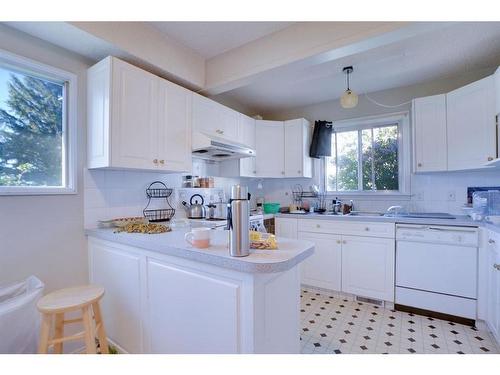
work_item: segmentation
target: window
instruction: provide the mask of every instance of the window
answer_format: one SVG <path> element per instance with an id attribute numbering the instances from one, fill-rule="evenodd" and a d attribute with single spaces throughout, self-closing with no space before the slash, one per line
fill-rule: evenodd
<path id="1" fill-rule="evenodd" d="M 68 88 L 74 85 L 74 76 L 0 51 L 0 193 L 9 194 L 40 194 L 74 192 L 74 133 L 70 128 L 69 123 L 74 122 L 67 115 L 70 106 Z"/>
<path id="2" fill-rule="evenodd" d="M 332 156 L 324 159 L 324 166 L 325 191 L 335 193 L 405 193 L 407 184 L 406 160 L 403 156 L 404 143 L 402 141 L 402 134 L 406 134 L 405 127 L 406 120 L 401 120 L 399 116 L 383 119 L 369 119 L 353 120 L 334 124 L 334 131 L 332 135 Z"/>

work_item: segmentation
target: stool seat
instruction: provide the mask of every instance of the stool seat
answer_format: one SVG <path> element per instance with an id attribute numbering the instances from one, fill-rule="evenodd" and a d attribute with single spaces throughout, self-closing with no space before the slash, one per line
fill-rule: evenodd
<path id="1" fill-rule="evenodd" d="M 99 302 L 105 291 L 103 287 L 95 285 L 85 285 L 76 287 L 68 288 L 52 292 L 43 297 L 38 301 L 37 306 L 42 315 L 42 319 L 40 331 L 39 353 L 47 353 L 50 346 L 54 346 L 54 353 L 63 353 L 63 342 L 83 339 L 85 342 L 86 353 L 91 354 L 96 354 L 96 333 L 100 345 L 101 353 L 105 354 L 109 353 L 108 344 Z M 83 324 L 83 332 L 67 336 L 64 335 L 64 327 L 68 324 L 81 323 Z M 81 311 L 81 318 L 65 319 L 65 314 L 74 312 Z M 53 336 L 51 338 L 51 328 L 55 320 Z"/>
<path id="2" fill-rule="evenodd" d="M 99 300 L 104 294 L 104 288 L 96 285 L 87 285 L 63 289 L 61 290 L 55 291 L 46 295 L 39 300 L 36 307 L 43 313 L 50 313 L 67 312 L 73 310 L 79 309 L 84 306 L 91 304 Z"/>

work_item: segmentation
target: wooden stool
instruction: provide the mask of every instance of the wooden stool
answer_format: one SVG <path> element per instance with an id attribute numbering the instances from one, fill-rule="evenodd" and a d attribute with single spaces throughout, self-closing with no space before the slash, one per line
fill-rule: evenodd
<path id="1" fill-rule="evenodd" d="M 63 342 L 75 340 L 84 339 L 87 354 L 96 354 L 96 348 L 93 319 L 95 322 L 95 328 L 99 340 L 101 353 L 108 353 L 108 345 L 100 308 L 99 301 L 104 294 L 104 288 L 94 285 L 87 285 L 59 290 L 48 294 L 41 298 L 37 304 L 38 309 L 42 314 L 42 318 L 39 347 L 38 353 L 47 353 L 49 346 L 54 345 L 54 353 L 62 353 L 63 349 Z M 84 331 L 75 335 L 64 337 L 64 324 L 72 324 L 78 322 L 83 322 Z M 64 320 L 64 314 L 77 310 L 82 310 L 82 317 L 74 319 Z M 55 317 L 54 337 L 49 339 L 53 317 Z"/>

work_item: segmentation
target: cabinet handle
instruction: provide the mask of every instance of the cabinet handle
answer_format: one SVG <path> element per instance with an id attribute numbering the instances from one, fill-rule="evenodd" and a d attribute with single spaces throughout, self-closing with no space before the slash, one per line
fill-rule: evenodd
<path id="1" fill-rule="evenodd" d="M 488 243 L 493 244 L 496 242 L 496 241 L 490 238 L 488 241 Z"/>
<path id="2" fill-rule="evenodd" d="M 296 172 L 299 174 L 301 174 L 301 171 L 299 170 Z"/>
<path id="3" fill-rule="evenodd" d="M 494 160 L 494 158 L 490 156 L 490 157 L 487 158 L 488 161 L 490 161 Z"/>
<path id="4" fill-rule="evenodd" d="M 321 227 L 320 224 L 316 224 L 316 228 L 320 228 Z"/>
<path id="5" fill-rule="evenodd" d="M 496 270 L 500 271 L 500 264 L 496 264 L 496 262 L 493 266 Z"/>
<path id="6" fill-rule="evenodd" d="M 256 174 L 256 171 L 254 169 L 253 174 Z"/>
<path id="7" fill-rule="evenodd" d="M 371 229 L 369 227 L 365 227 L 365 231 L 369 231 Z"/>
<path id="8" fill-rule="evenodd" d="M 341 244 L 341 240 L 337 240 L 337 242 L 336 240 L 337 244 Z"/>
<path id="9" fill-rule="evenodd" d="M 347 243 L 346 240 L 343 240 L 342 243 L 345 244 Z"/>
<path id="10" fill-rule="evenodd" d="M 160 164 L 164 165 L 165 164 L 165 160 L 160 160 Z"/>
<path id="11" fill-rule="evenodd" d="M 418 167 L 422 167 L 422 163 L 418 163 L 417 165 Z"/>
<path id="12" fill-rule="evenodd" d="M 283 175 L 286 173 L 283 171 L 280 173 Z"/>
<path id="13" fill-rule="evenodd" d="M 158 159 L 154 159 L 153 162 L 154 164 L 158 164 Z"/>

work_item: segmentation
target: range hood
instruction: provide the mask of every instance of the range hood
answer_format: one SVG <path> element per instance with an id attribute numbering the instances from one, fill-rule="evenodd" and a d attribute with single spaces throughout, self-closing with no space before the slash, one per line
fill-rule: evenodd
<path id="1" fill-rule="evenodd" d="M 220 161 L 243 158 L 248 157 L 255 156 L 255 150 L 246 147 L 237 143 L 233 143 L 229 142 L 225 139 L 205 134 L 194 130 L 192 140 L 192 153 L 193 157 L 207 160 Z"/>

